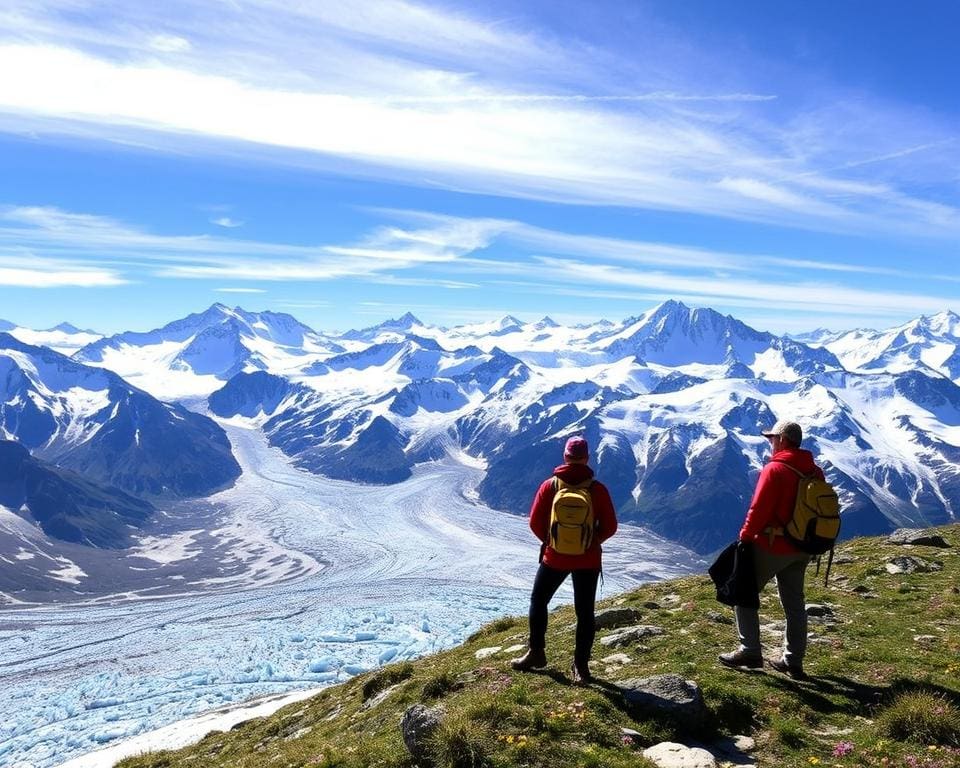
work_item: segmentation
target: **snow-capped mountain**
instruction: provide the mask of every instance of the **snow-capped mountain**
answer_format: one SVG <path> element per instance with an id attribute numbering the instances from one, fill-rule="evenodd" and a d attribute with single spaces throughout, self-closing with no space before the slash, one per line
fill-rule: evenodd
<path id="1" fill-rule="evenodd" d="M 268 370 L 282 373 L 300 368 L 319 358 L 344 351 L 342 347 L 321 336 L 289 315 L 271 312 L 249 313 L 239 308 L 231 309 L 221 304 L 214 304 L 210 308 L 146 333 L 128 332 L 104 338 L 79 350 L 74 356 L 77 361 L 110 369 L 137 386 L 159 397 L 180 398 L 209 394 L 236 373 L 243 371 Z"/>
<path id="2" fill-rule="evenodd" d="M 737 532 L 768 446 L 759 431 L 781 417 L 793 417 L 806 426 L 808 442 L 845 498 L 845 536 L 949 520 L 960 501 L 960 438 L 952 424 L 960 424 L 960 389 L 930 369 L 873 373 L 849 373 L 831 351 L 752 329 L 730 316 L 669 301 L 641 316 L 620 323 L 570 329 L 548 320 L 525 324 L 513 318 L 449 330 L 424 325 L 412 315 L 339 338 L 346 344 L 367 343 L 288 376 L 238 375 L 210 399 L 211 410 L 220 415 L 252 418 L 278 446 L 310 471 L 365 482 L 390 483 L 408 477 L 413 465 L 457 449 L 487 463 L 479 495 L 491 507 L 526 513 L 532 488 L 559 462 L 563 440 L 572 432 L 584 433 L 594 447 L 593 460 L 625 520 L 640 523 L 701 552 L 711 552 Z"/>
<path id="3" fill-rule="evenodd" d="M 49 329 L 41 330 L 35 330 L 19 326 L 4 320 L 0 320 L 0 332 L 6 332 L 23 342 L 31 345 L 48 347 L 68 356 L 80 349 L 101 339 L 103 335 L 91 330 L 83 330 L 65 322 L 59 324 Z"/>
<path id="4" fill-rule="evenodd" d="M 622 519 L 643 524 L 700 552 L 714 551 L 737 531 L 768 447 L 758 432 L 778 418 L 792 417 L 805 426 L 807 442 L 842 493 L 845 506 L 845 536 L 954 519 L 959 502 L 960 390 L 950 375 L 960 318 L 948 312 L 886 332 L 814 333 L 812 344 L 755 330 L 731 316 L 670 301 L 623 322 L 567 327 L 547 317 L 529 324 L 512 317 L 448 329 L 430 325 L 409 314 L 362 330 L 321 336 L 288 316 L 215 306 L 148 334 L 124 333 L 83 349 L 74 359 L 95 358 L 101 368 L 117 364 L 139 380 L 196 402 L 196 393 L 210 392 L 209 409 L 219 417 L 246 420 L 305 469 L 336 478 L 371 483 L 393 483 L 409 477 L 415 464 L 455 452 L 485 465 L 479 497 L 494 508 L 525 514 L 532 488 L 559 461 L 563 439 L 576 431 L 588 436 L 599 475 L 610 488 Z M 28 407 L 22 417 L 24 435 L 37 418 Z"/>
<path id="5" fill-rule="evenodd" d="M 924 366 L 944 375 L 960 385 L 960 316 L 950 310 L 928 317 L 922 316 L 906 324 L 883 331 L 857 330 L 848 332 L 825 342 L 824 346 L 838 357 L 848 370 L 904 372 L 917 369 Z"/>
<path id="6" fill-rule="evenodd" d="M 210 419 L 177 405 L 164 403 L 131 385 L 109 370 L 87 366 L 49 349 L 28 345 L 0 332 L 0 438 L 17 441 L 36 457 L 61 468 L 75 471 L 91 482 L 113 486 L 138 496 L 155 497 L 196 496 L 230 484 L 240 473 L 223 430 Z"/>
<path id="7" fill-rule="evenodd" d="M 152 515 L 154 508 L 149 502 L 136 498 L 117 489 L 93 483 L 70 471 L 59 469 L 31 456 L 22 445 L 14 441 L 0 440 L 0 505 L 40 527 L 45 534 L 56 539 L 101 547 L 129 546 L 131 530 L 140 526 Z"/>

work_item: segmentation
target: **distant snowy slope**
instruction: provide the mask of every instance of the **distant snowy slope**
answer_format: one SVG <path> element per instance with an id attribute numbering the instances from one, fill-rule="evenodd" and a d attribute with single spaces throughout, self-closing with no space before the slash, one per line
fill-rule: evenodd
<path id="1" fill-rule="evenodd" d="M 145 522 L 153 512 L 153 505 L 114 488 L 95 484 L 68 470 L 60 470 L 31 456 L 24 446 L 12 441 L 0 440 L 0 504 L 29 521 L 36 522 L 47 536 L 67 541 L 102 547 L 129 546 L 131 531 Z"/>
<path id="2" fill-rule="evenodd" d="M 622 517 L 645 525 L 700 552 L 711 552 L 737 531 L 768 447 L 759 432 L 778 418 L 792 417 L 804 424 L 812 447 L 845 498 L 845 535 L 880 532 L 898 525 L 920 525 L 952 519 L 960 492 L 957 483 L 960 414 L 955 407 L 960 389 L 931 370 L 872 374 L 849 374 L 831 351 L 752 329 L 732 317 L 671 301 L 629 321 L 571 329 L 549 320 L 526 324 L 512 318 L 446 330 L 425 325 L 412 315 L 339 337 L 349 352 L 330 356 L 295 376 L 266 378 L 241 373 L 210 398 L 211 409 L 222 416 L 244 416 L 262 427 L 272 442 L 313 472 L 365 482 L 392 483 L 407 477 L 416 463 L 461 450 L 487 467 L 479 489 L 482 500 L 496 508 L 526 513 L 530 479 L 546 477 L 559 460 L 565 436 L 582 432 L 594 446 L 593 463 L 610 488 Z"/>
<path id="3" fill-rule="evenodd" d="M 930 317 L 922 316 L 904 325 L 883 331 L 851 331 L 827 343 L 825 347 L 837 356 L 848 370 L 891 371 L 906 371 L 925 366 L 946 376 L 956 383 L 960 383 L 960 316 L 950 310 Z"/>
<path id="4" fill-rule="evenodd" d="M 94 343 L 102 338 L 102 334 L 89 330 L 81 330 L 70 324 L 65 322 L 47 330 L 35 330 L 17 326 L 12 323 L 0 320 L 0 331 L 7 332 L 24 343 L 36 346 L 45 346 L 68 356 L 85 346 Z"/>
<path id="5" fill-rule="evenodd" d="M 122 334 L 81 351 L 105 367 L 116 364 L 157 389 L 197 402 L 197 393 L 208 393 L 211 412 L 259 429 L 302 468 L 336 478 L 369 483 L 395 483 L 410 476 L 416 464 L 453 453 L 485 467 L 479 497 L 493 508 L 526 514 L 530 479 L 548 476 L 568 435 L 582 432 L 594 447 L 592 459 L 623 515 L 703 553 L 713 551 L 737 530 L 768 448 L 759 431 L 779 418 L 790 417 L 804 425 L 809 442 L 845 499 L 844 535 L 880 532 L 901 524 L 920 525 L 953 519 L 960 504 L 958 402 L 960 319 L 949 311 L 887 331 L 813 332 L 799 339 L 758 331 L 729 315 L 669 300 L 637 317 L 570 328 L 548 317 L 529 323 L 513 317 L 449 328 L 428 325 L 410 313 L 367 328 L 327 336 L 314 333 L 290 317 L 215 306 L 149 334 Z"/>
<path id="6" fill-rule="evenodd" d="M 189 411 L 180 406 L 163 403 L 131 385 L 112 372 L 84 365 L 46 348 L 27 345 L 9 335 L 0 333 L 0 438 L 17 441 L 37 456 L 60 467 L 75 470 L 91 481 L 112 485 L 134 494 L 156 497 L 201 495 L 231 483 L 240 473 L 223 430 L 207 417 Z"/>
<path id="7" fill-rule="evenodd" d="M 156 396 L 173 399 L 208 395 L 233 375 L 242 371 L 267 370 L 281 373 L 295 370 L 321 358 L 344 351 L 342 347 L 318 334 L 289 315 L 270 312 L 250 313 L 238 308 L 233 309 L 215 303 L 210 308 L 146 333 L 128 332 L 104 338 L 79 350 L 74 357 L 79 361 L 113 370 L 134 384 Z"/>

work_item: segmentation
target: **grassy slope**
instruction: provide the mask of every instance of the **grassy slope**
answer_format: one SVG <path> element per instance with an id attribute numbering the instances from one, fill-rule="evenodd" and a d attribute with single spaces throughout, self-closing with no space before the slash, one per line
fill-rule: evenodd
<path id="1" fill-rule="evenodd" d="M 755 758 L 761 766 L 858 765 L 943 767 L 960 764 L 960 752 L 894 740 L 881 733 L 880 721 L 898 692 L 920 686 L 948 697 L 948 710 L 960 700 L 960 525 L 939 529 L 953 548 L 893 547 L 876 538 L 843 543 L 827 589 L 809 570 L 807 600 L 833 607 L 835 623 L 812 622 L 807 668 L 813 679 L 799 683 L 774 673 L 742 673 L 717 666 L 716 653 L 735 647 L 733 627 L 722 622 L 732 611 L 716 602 L 710 581 L 704 575 L 650 584 L 600 604 L 636 606 L 644 612 L 642 623 L 661 626 L 667 634 L 612 651 L 596 643 L 593 670 L 598 680 L 588 688 L 573 687 L 565 674 L 572 654 L 574 615 L 569 606 L 552 613 L 548 638 L 549 668 L 542 673 L 513 673 L 504 652 L 479 661 L 474 654 L 482 648 L 524 643 L 526 619 L 502 619 L 487 626 L 459 647 L 407 664 L 392 665 L 329 689 L 307 701 L 293 704 L 266 718 L 249 721 L 226 733 L 213 733 L 191 748 L 123 760 L 122 768 L 159 768 L 163 766 L 377 766 L 409 768 L 413 765 L 402 742 L 399 724 L 403 711 L 413 703 L 442 704 L 449 714 L 436 742 L 441 766 L 643 767 L 642 748 L 662 740 L 685 741 L 725 734 L 751 734 L 756 740 Z M 712 733 L 689 734 L 682 725 L 632 718 L 612 681 L 672 672 L 699 683 L 714 720 Z M 943 563 L 942 572 L 890 576 L 883 565 L 890 556 L 908 554 Z M 762 597 L 762 623 L 783 621 L 775 589 L 770 584 Z M 601 662 L 603 656 L 623 651 L 632 661 L 616 668 Z M 640 732 L 633 745 L 624 743 L 621 726 Z M 777 651 L 781 639 L 765 632 L 769 656 Z M 839 742 L 853 744 L 848 756 L 832 756 Z M 391 691 L 373 707 L 377 689 Z"/>

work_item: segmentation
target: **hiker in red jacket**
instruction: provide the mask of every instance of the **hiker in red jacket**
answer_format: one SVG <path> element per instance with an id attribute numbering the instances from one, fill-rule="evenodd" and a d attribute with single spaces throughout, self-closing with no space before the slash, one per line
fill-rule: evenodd
<path id="1" fill-rule="evenodd" d="M 775 576 L 786 621 L 784 648 L 781 658 L 769 661 L 771 668 L 799 679 L 804 677 L 803 661 L 807 643 L 807 619 L 804 591 L 805 571 L 811 556 L 794 547 L 783 535 L 783 526 L 791 519 L 799 486 L 798 472 L 824 479 L 823 471 L 815 464 L 810 451 L 801 449 L 802 428 L 794 422 L 780 420 L 770 431 L 762 433 L 771 442 L 772 458 L 762 469 L 739 539 L 753 544 L 757 586 L 760 591 Z M 740 645 L 736 651 L 719 655 L 718 660 L 726 666 L 756 669 L 763 667 L 758 609 L 736 606 L 735 615 Z"/>
<path id="2" fill-rule="evenodd" d="M 588 443 L 583 437 L 573 437 L 566 441 L 563 464 L 554 469 L 553 476 L 541 484 L 532 503 L 529 525 L 542 544 L 540 566 L 534 582 L 529 609 L 529 646 L 525 655 L 510 662 L 514 669 L 522 671 L 546 667 L 545 642 L 548 604 L 567 576 L 572 575 L 577 622 L 575 652 L 571 672 L 574 683 L 581 684 L 590 681 L 589 662 L 595 635 L 594 609 L 597 585 L 601 570 L 601 544 L 615 533 L 618 525 L 614 508 L 607 488 L 593 478 L 594 472 L 588 465 Z M 589 510 L 584 518 L 579 510 Z"/>

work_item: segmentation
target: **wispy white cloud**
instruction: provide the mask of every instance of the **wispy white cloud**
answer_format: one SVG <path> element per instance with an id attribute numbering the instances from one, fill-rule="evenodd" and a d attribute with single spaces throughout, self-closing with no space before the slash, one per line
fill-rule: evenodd
<path id="1" fill-rule="evenodd" d="M 179 53 L 189 51 L 192 47 L 190 42 L 185 38 L 173 35 L 163 34 L 159 34 L 152 36 L 149 40 L 149 47 L 157 51 L 165 53 Z"/>
<path id="2" fill-rule="evenodd" d="M 371 280 L 384 287 L 427 287 L 461 290 L 489 289 L 498 295 L 503 288 L 519 295 L 574 295 L 600 300 L 656 300 L 672 296 L 711 306 L 740 307 L 754 311 L 777 306 L 804 315 L 903 317 L 912 313 L 940 311 L 954 302 L 948 292 L 908 288 L 917 284 L 912 272 L 855 260 L 824 260 L 789 258 L 775 255 L 716 251 L 671 244 L 572 234 L 502 219 L 472 219 L 409 211 L 389 211 L 406 224 L 381 226 L 351 244 L 323 243 L 309 246 L 205 236 L 155 236 L 109 218 L 39 207 L 13 207 L 0 210 L 0 281 L 9 285 L 117 285 L 152 274 L 175 278 L 256 282 Z M 896 278 L 896 289 L 866 287 L 865 278 Z M 264 292 L 261 286 L 215 288 L 221 292 Z"/>
<path id="3" fill-rule="evenodd" d="M 573 282 L 581 286 L 607 286 L 618 289 L 631 288 L 644 291 L 646 295 L 684 297 L 711 306 L 779 307 L 785 312 L 796 312 L 809 317 L 820 312 L 836 315 L 904 317 L 921 312 L 937 312 L 949 307 L 956 301 L 952 296 L 902 291 L 872 290 L 820 280 L 798 279 L 718 279 L 710 274 L 692 275 L 653 271 L 625 269 L 618 265 L 593 264 L 541 256 L 540 260 L 557 282 Z M 601 298 L 604 294 L 573 288 L 571 293 Z"/>
<path id="4" fill-rule="evenodd" d="M 244 222 L 233 219 L 227 216 L 222 216 L 210 220 L 211 223 L 224 228 L 237 228 L 243 226 Z"/>
<path id="5" fill-rule="evenodd" d="M 508 225 L 496 220 L 470 219 L 445 219 L 415 230 L 385 226 L 350 244 L 300 245 L 219 237 L 154 235 L 106 217 L 64 211 L 51 207 L 10 207 L 0 210 L 0 257 L 6 252 L 12 257 L 26 248 L 44 254 L 70 253 L 75 262 L 95 261 L 113 274 L 120 270 L 146 270 L 162 277 L 256 281 L 319 281 L 353 277 L 369 277 L 425 265 L 449 263 L 483 247 Z"/>
<path id="6" fill-rule="evenodd" d="M 119 286 L 128 282 L 115 271 L 86 265 L 41 258 L 30 258 L 29 266 L 21 265 L 19 259 L 11 259 L 0 252 L 0 285 L 22 288 L 46 288 L 77 287 L 86 288 Z"/>
<path id="7" fill-rule="evenodd" d="M 186 2 L 173 3 L 183 14 L 108 4 L 102 25 L 82 25 L 55 4 L 21 5 L 11 16 L 13 33 L 0 36 L 0 69 L 24 74 L 0 81 L 0 109 L 33 126 L 37 119 L 53 121 L 57 130 L 113 136 L 139 131 L 164 133 L 168 141 L 208 151 L 218 143 L 243 142 L 362 164 L 366 173 L 408 182 L 439 184 L 466 191 L 590 205 L 614 205 L 669 210 L 834 231 L 895 233 L 912 236 L 953 237 L 960 233 L 960 213 L 954 204 L 900 184 L 888 172 L 880 179 L 865 177 L 866 169 L 927 148 L 933 154 L 957 151 L 937 126 L 898 125 L 898 139 L 913 148 L 887 152 L 887 137 L 831 130 L 849 116 L 820 111 L 815 120 L 781 118 L 788 107 L 778 95 L 745 88 L 713 87 L 708 72 L 679 84 L 651 76 L 632 89 L 625 87 L 644 67 L 574 39 L 558 39 L 531 31 L 520 21 L 395 0 L 352 4 L 283 4 L 272 0 L 238 1 L 213 8 Z M 131 39 L 129 29 L 153 29 L 146 42 Z M 191 30 L 178 26 L 178 16 L 193 20 Z M 919 134 L 935 138 L 920 144 L 908 140 Z M 34 32 L 16 35 L 17 26 Z M 878 121 L 854 120 L 863 127 Z"/>
<path id="8" fill-rule="evenodd" d="M 214 291 L 224 293 L 233 293 L 256 294 L 266 293 L 266 289 L 254 288 L 228 287 L 221 288 L 215 288 Z"/>

